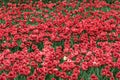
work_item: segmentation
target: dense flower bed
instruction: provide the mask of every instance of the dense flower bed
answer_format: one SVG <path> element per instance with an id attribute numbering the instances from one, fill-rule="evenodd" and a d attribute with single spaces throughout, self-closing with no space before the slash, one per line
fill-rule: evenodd
<path id="1" fill-rule="evenodd" d="M 92 0 L 80 2 L 76 0 L 63 0 L 65 1 L 55 3 L 51 3 L 45 4 L 40 1 L 33 4 L 31 2 L 28 4 L 14 4 L 10 3 L 6 6 L 2 6 L 0 9 L 0 80 L 119 80 L 120 78 L 120 71 L 119 73 L 120 67 L 120 2 L 117 1 L 113 4 L 108 4 L 102 0 L 96 0 L 92 1 Z"/>

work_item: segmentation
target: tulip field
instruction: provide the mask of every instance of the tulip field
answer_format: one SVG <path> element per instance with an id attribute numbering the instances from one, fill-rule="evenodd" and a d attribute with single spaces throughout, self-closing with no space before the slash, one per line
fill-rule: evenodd
<path id="1" fill-rule="evenodd" d="M 40 0 L 38 0 L 33 3 L 32 0 L 19 0 L 16 4 L 15 0 L 11 0 L 5 3 L 4 0 L 0 0 L 0 80 L 120 80 L 120 0 L 62 0 L 57 0 L 57 2 L 51 2 L 45 3 Z M 111 2 L 108 1 L 113 1 Z"/>

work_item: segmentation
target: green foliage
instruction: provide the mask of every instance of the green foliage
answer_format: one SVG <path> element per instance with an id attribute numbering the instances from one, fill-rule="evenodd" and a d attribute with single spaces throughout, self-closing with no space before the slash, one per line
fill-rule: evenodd
<path id="1" fill-rule="evenodd" d="M 109 7 L 102 7 L 101 10 L 105 12 L 107 12 L 111 10 L 111 8 Z"/>
<path id="2" fill-rule="evenodd" d="M 74 40 L 72 36 L 70 40 L 71 47 L 73 47 L 74 43 Z"/>
<path id="3" fill-rule="evenodd" d="M 30 75 L 32 75 L 34 72 L 34 67 L 31 67 Z"/>
<path id="4" fill-rule="evenodd" d="M 5 24 L 5 20 L 0 19 L 0 24 Z"/>
<path id="5" fill-rule="evenodd" d="M 111 4 L 115 2 L 117 0 L 106 0 L 107 3 Z"/>
<path id="6" fill-rule="evenodd" d="M 44 48 L 44 43 L 43 42 L 39 42 L 37 45 L 38 49 L 41 50 Z"/>
<path id="7" fill-rule="evenodd" d="M 45 80 L 50 80 L 55 77 L 54 76 L 53 74 L 52 74 L 47 74 Z"/>
<path id="8" fill-rule="evenodd" d="M 30 46 L 29 45 L 28 50 L 29 53 L 34 51 L 32 48 L 32 46 Z"/>
<path id="9" fill-rule="evenodd" d="M 63 50 L 64 46 L 64 40 L 60 41 L 53 42 L 52 47 L 56 50 L 57 45 L 58 46 L 61 46 Z"/>
<path id="10" fill-rule="evenodd" d="M 12 53 L 13 53 L 19 50 L 21 51 L 22 49 L 18 46 L 16 47 L 14 47 L 10 49 Z"/>
<path id="11" fill-rule="evenodd" d="M 110 79 L 101 75 L 101 71 L 103 67 L 96 68 L 94 67 L 92 68 L 90 68 L 86 71 L 80 70 L 80 75 L 79 73 L 78 80 L 80 80 L 82 78 L 85 80 L 90 80 L 90 76 L 93 74 L 95 74 L 98 78 L 100 80 L 108 80 Z"/>
<path id="12" fill-rule="evenodd" d="M 8 0 L 2 0 L 2 1 L 6 6 L 9 1 L 10 0 Z"/>
<path id="13" fill-rule="evenodd" d="M 26 80 L 26 76 L 20 75 L 19 75 L 13 80 Z"/>

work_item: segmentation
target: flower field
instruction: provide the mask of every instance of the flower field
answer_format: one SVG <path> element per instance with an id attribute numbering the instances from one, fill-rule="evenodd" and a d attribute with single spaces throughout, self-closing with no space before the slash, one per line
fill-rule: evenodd
<path id="1" fill-rule="evenodd" d="M 55 3 L 50 2 L 46 4 L 39 0 L 33 4 L 31 0 L 25 3 L 15 3 L 10 0 L 10 2 L 6 4 L 2 2 L 0 9 L 0 80 L 120 80 L 120 1 L 117 0 L 111 4 L 108 3 L 104 0 L 83 0 L 82 2 L 78 0 L 67 0 L 59 1 Z"/>

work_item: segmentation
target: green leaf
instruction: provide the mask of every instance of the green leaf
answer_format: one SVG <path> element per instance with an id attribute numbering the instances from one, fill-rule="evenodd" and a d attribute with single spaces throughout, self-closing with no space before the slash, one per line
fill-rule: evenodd
<path id="1" fill-rule="evenodd" d="M 115 2 L 117 0 L 106 0 L 107 3 L 111 4 Z"/>
<path id="2" fill-rule="evenodd" d="M 5 71 L 1 70 L 0 73 L 0 75 Z"/>
<path id="3" fill-rule="evenodd" d="M 119 39 L 120 38 L 120 34 L 118 34 Z"/>
<path id="4" fill-rule="evenodd" d="M 116 77 L 116 75 L 119 71 L 119 69 L 117 68 L 112 68 L 110 71 L 112 72 L 114 77 Z"/>
<path id="5" fill-rule="evenodd" d="M 73 72 L 72 70 L 70 71 L 65 72 L 67 73 L 67 75 L 71 76 Z"/>
<path id="6" fill-rule="evenodd" d="M 69 11 L 73 10 L 71 6 L 66 6 L 66 9 Z"/>
<path id="7" fill-rule="evenodd" d="M 43 42 L 39 42 L 37 45 L 38 49 L 41 50 L 44 48 L 44 43 Z"/>
<path id="8" fill-rule="evenodd" d="M 10 1 L 8 0 L 2 0 L 4 3 L 6 7 L 8 5 L 6 4 Z"/>
<path id="9" fill-rule="evenodd" d="M 63 15 L 67 15 L 66 14 L 63 10 L 62 13 Z"/>
<path id="10" fill-rule="evenodd" d="M 51 74 L 47 74 L 45 80 L 52 80 L 50 79 L 54 78 L 54 77 L 53 73 L 51 76 Z"/>
<path id="11" fill-rule="evenodd" d="M 64 61 L 64 59 L 62 57 L 60 60 L 60 63 L 63 63 Z"/>
<path id="12" fill-rule="evenodd" d="M 41 63 L 38 63 L 38 67 L 41 68 L 42 67 Z"/>
<path id="13" fill-rule="evenodd" d="M 34 50 L 33 51 L 32 46 L 29 46 L 28 48 L 28 52 L 33 52 Z"/>
<path id="14" fill-rule="evenodd" d="M 18 47 L 19 46 L 20 46 L 22 42 L 21 40 L 17 40 Z"/>
<path id="15" fill-rule="evenodd" d="M 63 50 L 64 46 L 64 40 L 60 40 L 62 41 L 54 41 L 52 45 L 52 47 L 56 50 L 57 45 L 58 46 L 61 46 Z"/>
<path id="16" fill-rule="evenodd" d="M 22 49 L 18 46 L 10 49 L 13 53 L 19 50 L 20 50 Z"/>
<path id="17" fill-rule="evenodd" d="M 107 12 L 111 10 L 111 8 L 106 6 L 107 7 L 102 7 L 101 10 L 105 12 Z"/>
<path id="18" fill-rule="evenodd" d="M 34 67 L 31 67 L 31 68 L 30 72 L 31 70 L 30 74 L 31 76 L 34 72 Z"/>
<path id="19" fill-rule="evenodd" d="M 0 23 L 3 24 L 5 24 L 5 20 L 1 19 L 0 18 Z"/>
<path id="20" fill-rule="evenodd" d="M 79 0 L 77 1 L 82 2 L 84 0 Z"/>
<path id="21" fill-rule="evenodd" d="M 72 48 L 74 44 L 74 42 L 73 37 L 71 37 L 70 42 Z"/>
<path id="22" fill-rule="evenodd" d="M 13 80 L 26 80 L 26 76 L 20 75 L 19 75 Z"/>

